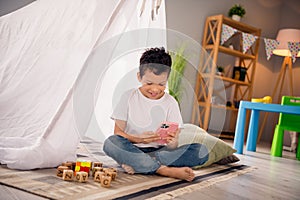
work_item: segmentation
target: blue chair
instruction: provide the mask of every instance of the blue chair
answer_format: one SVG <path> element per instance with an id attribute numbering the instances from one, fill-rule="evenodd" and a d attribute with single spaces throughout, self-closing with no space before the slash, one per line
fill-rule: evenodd
<path id="1" fill-rule="evenodd" d="M 271 155 L 274 156 L 280 157 L 282 156 L 283 142 L 284 134 L 284 130 L 300 132 L 300 115 L 286 114 L 282 114 L 282 112 L 279 116 L 279 121 L 275 128 L 274 135 L 272 143 L 271 151 Z M 281 105 L 283 105 L 300 106 L 300 97 L 283 96 L 282 99 Z M 298 143 L 296 157 L 299 161 L 300 159 L 300 138 L 298 135 Z"/>

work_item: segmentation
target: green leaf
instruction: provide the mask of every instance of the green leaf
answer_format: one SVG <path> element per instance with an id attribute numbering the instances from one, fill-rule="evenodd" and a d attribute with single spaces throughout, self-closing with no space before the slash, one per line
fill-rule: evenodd
<path id="1" fill-rule="evenodd" d="M 172 57 L 172 61 L 171 72 L 168 81 L 169 93 L 176 99 L 178 103 L 180 103 L 182 92 L 182 84 L 181 86 L 182 79 L 186 65 L 187 61 L 184 56 L 185 46 L 183 46 L 179 48 L 178 51 L 171 55 Z"/>

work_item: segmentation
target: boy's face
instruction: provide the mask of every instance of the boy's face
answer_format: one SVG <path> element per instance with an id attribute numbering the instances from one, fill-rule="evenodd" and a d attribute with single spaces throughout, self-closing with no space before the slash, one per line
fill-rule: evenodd
<path id="1" fill-rule="evenodd" d="M 150 99 L 160 99 L 164 94 L 164 90 L 165 90 L 168 79 L 168 74 L 167 72 L 163 72 L 163 73 L 159 75 L 155 75 L 152 71 L 148 70 L 146 70 L 144 76 L 142 77 L 141 78 L 140 73 L 137 74 L 139 82 L 143 85 L 140 88 L 140 90 L 144 96 Z"/>

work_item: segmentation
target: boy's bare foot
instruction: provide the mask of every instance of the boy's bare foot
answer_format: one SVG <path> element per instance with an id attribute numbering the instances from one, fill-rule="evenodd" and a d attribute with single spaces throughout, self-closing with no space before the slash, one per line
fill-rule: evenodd
<path id="1" fill-rule="evenodd" d="M 185 180 L 190 182 L 191 181 L 195 178 L 195 175 L 192 169 L 188 167 L 174 167 L 162 166 L 155 172 L 163 176 L 165 176 L 180 179 Z"/>
<path id="2" fill-rule="evenodd" d="M 134 174 L 135 173 L 134 169 L 130 166 L 124 164 L 123 163 L 121 167 L 129 174 Z"/>

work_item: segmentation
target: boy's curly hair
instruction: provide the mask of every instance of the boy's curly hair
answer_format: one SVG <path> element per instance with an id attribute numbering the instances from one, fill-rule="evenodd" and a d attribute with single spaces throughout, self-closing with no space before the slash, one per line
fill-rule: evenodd
<path id="1" fill-rule="evenodd" d="M 159 48 L 157 47 L 155 48 L 151 48 L 146 50 L 142 55 L 140 59 L 140 68 L 139 66 L 140 75 L 142 78 L 145 73 L 146 70 L 150 70 L 152 72 L 157 75 L 159 75 L 164 72 L 167 72 L 169 76 L 169 74 L 171 69 L 172 61 L 171 57 L 168 52 L 166 52 L 164 47 Z"/>

